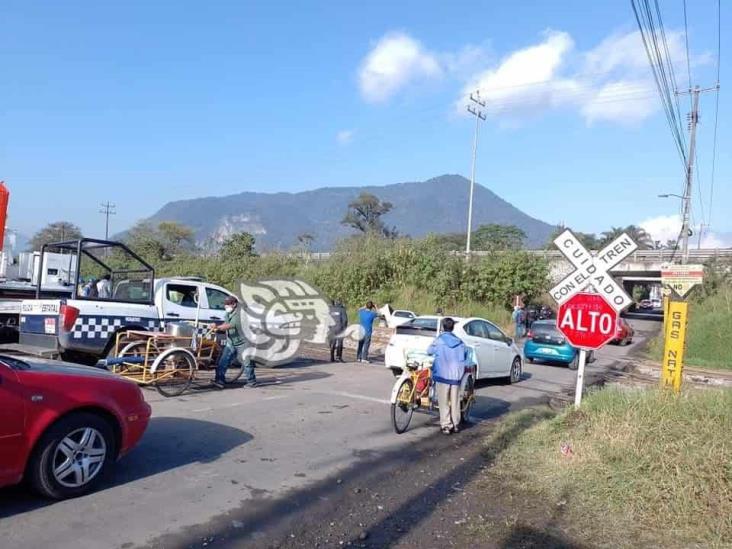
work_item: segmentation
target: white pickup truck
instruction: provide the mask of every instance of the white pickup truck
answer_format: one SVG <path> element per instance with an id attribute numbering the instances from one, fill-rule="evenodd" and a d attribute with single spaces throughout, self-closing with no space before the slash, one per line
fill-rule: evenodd
<path id="1" fill-rule="evenodd" d="M 155 278 L 153 268 L 121 243 L 89 239 L 58 243 L 47 247 L 69 253 L 76 253 L 79 258 L 72 294 L 68 298 L 22 300 L 21 306 L 19 344 L 15 348 L 20 351 L 50 357 L 60 357 L 83 363 L 95 363 L 98 359 L 106 357 L 114 345 L 119 332 L 130 330 L 161 330 L 166 322 L 199 320 L 202 324 L 224 321 L 224 300 L 233 293 L 223 288 L 203 281 L 197 278 Z M 99 278 L 110 275 L 109 296 L 85 297 L 82 291 L 85 268 Z"/>

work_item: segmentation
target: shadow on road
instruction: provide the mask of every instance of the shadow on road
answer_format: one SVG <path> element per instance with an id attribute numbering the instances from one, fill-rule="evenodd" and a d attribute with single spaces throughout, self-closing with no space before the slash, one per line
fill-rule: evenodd
<path id="1" fill-rule="evenodd" d="M 215 461 L 223 454 L 253 439 L 250 434 L 232 427 L 211 422 L 188 418 L 166 417 L 153 417 L 139 447 L 113 465 L 98 491 L 109 489 L 193 463 L 205 463 Z M 55 503 L 34 495 L 26 485 L 22 485 L 0 490 L 0 519 L 40 508 Z"/>
<path id="2" fill-rule="evenodd" d="M 204 536 L 214 534 L 219 547 L 271 547 L 276 539 L 287 539 L 291 532 L 297 532 L 295 546 L 305 546 L 313 540 L 304 539 L 320 531 L 312 525 L 325 525 L 356 514 L 371 497 L 387 497 L 387 492 L 396 490 L 394 506 L 389 505 L 389 512 L 369 512 L 359 518 L 369 522 L 362 527 L 370 532 L 368 547 L 389 547 L 418 527 L 421 521 L 432 513 L 438 504 L 453 494 L 454 485 L 468 482 L 495 459 L 495 455 L 487 457 L 483 445 L 484 429 L 474 426 L 458 436 L 446 437 L 437 433 L 393 450 L 368 452 L 364 458 L 335 476 L 299 490 L 295 490 L 277 499 L 250 499 L 224 517 L 190 528 L 184 533 L 163 536 L 152 542 L 152 546 L 187 546 Z M 438 467 L 439 474 L 428 479 L 428 485 L 423 484 L 427 478 L 418 471 L 425 459 L 434 464 L 440 463 L 436 457 L 451 452 L 458 446 L 468 447 L 470 453 L 456 465 Z M 497 399 L 484 398 L 495 402 L 481 402 L 486 417 L 496 417 L 509 408 L 533 404 L 534 399 L 510 403 Z M 517 422 L 502 439 L 509 442 L 534 423 L 527 420 Z M 401 493 L 396 487 L 399 477 L 405 477 L 406 485 L 414 487 L 407 493 Z M 345 545 L 364 546 L 357 536 Z M 273 546 L 290 547 L 287 542 Z"/>

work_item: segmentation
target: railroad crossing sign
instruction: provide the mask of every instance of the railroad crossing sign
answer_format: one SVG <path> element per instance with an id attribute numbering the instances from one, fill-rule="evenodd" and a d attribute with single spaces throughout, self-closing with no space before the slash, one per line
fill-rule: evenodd
<path id="1" fill-rule="evenodd" d="M 625 232 L 593 256 L 591 252 L 585 248 L 570 230 L 565 230 L 553 242 L 576 269 L 549 291 L 550 295 L 561 305 L 567 301 L 574 295 L 580 293 L 590 285 L 600 294 L 604 296 L 615 311 L 620 312 L 632 303 L 632 299 L 612 277 L 609 273 L 610 269 L 621 262 L 639 247 Z"/>
<path id="2" fill-rule="evenodd" d="M 704 269 L 703 265 L 667 265 L 662 265 L 661 272 L 662 285 L 671 289 L 683 298 L 690 290 L 694 286 L 703 282 Z"/>
<path id="3" fill-rule="evenodd" d="M 618 319 L 618 313 L 601 294 L 580 292 L 574 295 L 559 307 L 557 317 L 557 327 L 565 336 L 572 346 L 585 350 L 591 350 L 598 349 L 610 341 L 615 337 Z"/>

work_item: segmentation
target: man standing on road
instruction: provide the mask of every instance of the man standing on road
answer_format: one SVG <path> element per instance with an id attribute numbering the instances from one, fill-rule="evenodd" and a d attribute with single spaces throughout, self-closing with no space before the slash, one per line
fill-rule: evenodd
<path id="1" fill-rule="evenodd" d="M 358 313 L 359 321 L 361 328 L 361 337 L 358 344 L 356 361 L 368 363 L 368 355 L 373 329 L 373 324 L 378 315 L 374 303 L 369 300 L 366 304 L 366 306 L 359 309 Z"/>
<path id="2" fill-rule="evenodd" d="M 334 300 L 331 309 L 331 315 L 335 323 L 331 326 L 330 349 L 330 362 L 338 361 L 343 363 L 343 346 L 344 332 L 348 325 L 348 319 L 346 309 L 342 302 L 338 300 Z"/>
<path id="3" fill-rule="evenodd" d="M 523 335 L 523 328 L 522 324 L 523 320 L 523 313 L 522 309 L 520 305 L 515 305 L 514 310 L 512 314 L 512 321 L 514 324 L 515 336 L 515 340 L 519 340 Z"/>
<path id="4" fill-rule="evenodd" d="M 221 390 L 225 385 L 225 373 L 233 361 L 241 359 L 242 352 L 246 348 L 247 342 L 243 334 L 239 304 L 237 299 L 230 295 L 224 300 L 225 314 L 225 322 L 219 325 L 213 324 L 209 327 L 215 332 L 226 332 L 227 336 L 226 344 L 222 350 L 217 363 L 215 379 L 213 384 Z M 245 387 L 256 387 L 257 383 L 252 359 L 246 359 L 247 361 L 244 367 Z"/>
<path id="5" fill-rule="evenodd" d="M 440 416 L 440 423 L 443 434 L 448 435 L 452 432 L 458 433 L 461 419 L 461 414 L 459 398 L 459 387 L 466 367 L 467 350 L 462 340 L 453 334 L 454 320 L 446 316 L 442 321 L 442 332 L 429 347 L 427 352 L 435 357 L 432 369 L 432 376 L 435 383 L 435 391 L 437 396 Z"/>

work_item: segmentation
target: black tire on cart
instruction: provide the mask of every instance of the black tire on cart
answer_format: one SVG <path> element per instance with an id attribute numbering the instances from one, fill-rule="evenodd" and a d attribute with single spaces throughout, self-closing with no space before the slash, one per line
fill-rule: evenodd
<path id="1" fill-rule="evenodd" d="M 155 379 L 154 384 L 159 393 L 166 397 L 172 397 L 179 396 L 189 388 L 193 380 L 195 367 L 195 357 L 187 350 L 180 348 L 173 348 L 165 351 L 156 358 L 153 364 Z"/>
<path id="2" fill-rule="evenodd" d="M 461 395 L 461 400 L 460 404 L 461 412 L 461 423 L 464 424 L 470 423 L 470 413 L 472 409 L 475 398 L 474 395 L 474 389 L 475 385 L 474 378 L 470 375 L 465 385 L 464 390 Z"/>
<path id="3" fill-rule="evenodd" d="M 416 404 L 414 402 L 414 389 L 412 379 L 405 379 L 400 385 L 397 393 L 396 402 L 391 405 L 391 415 L 393 428 L 397 434 L 403 434 L 408 428 L 412 418 Z"/>

